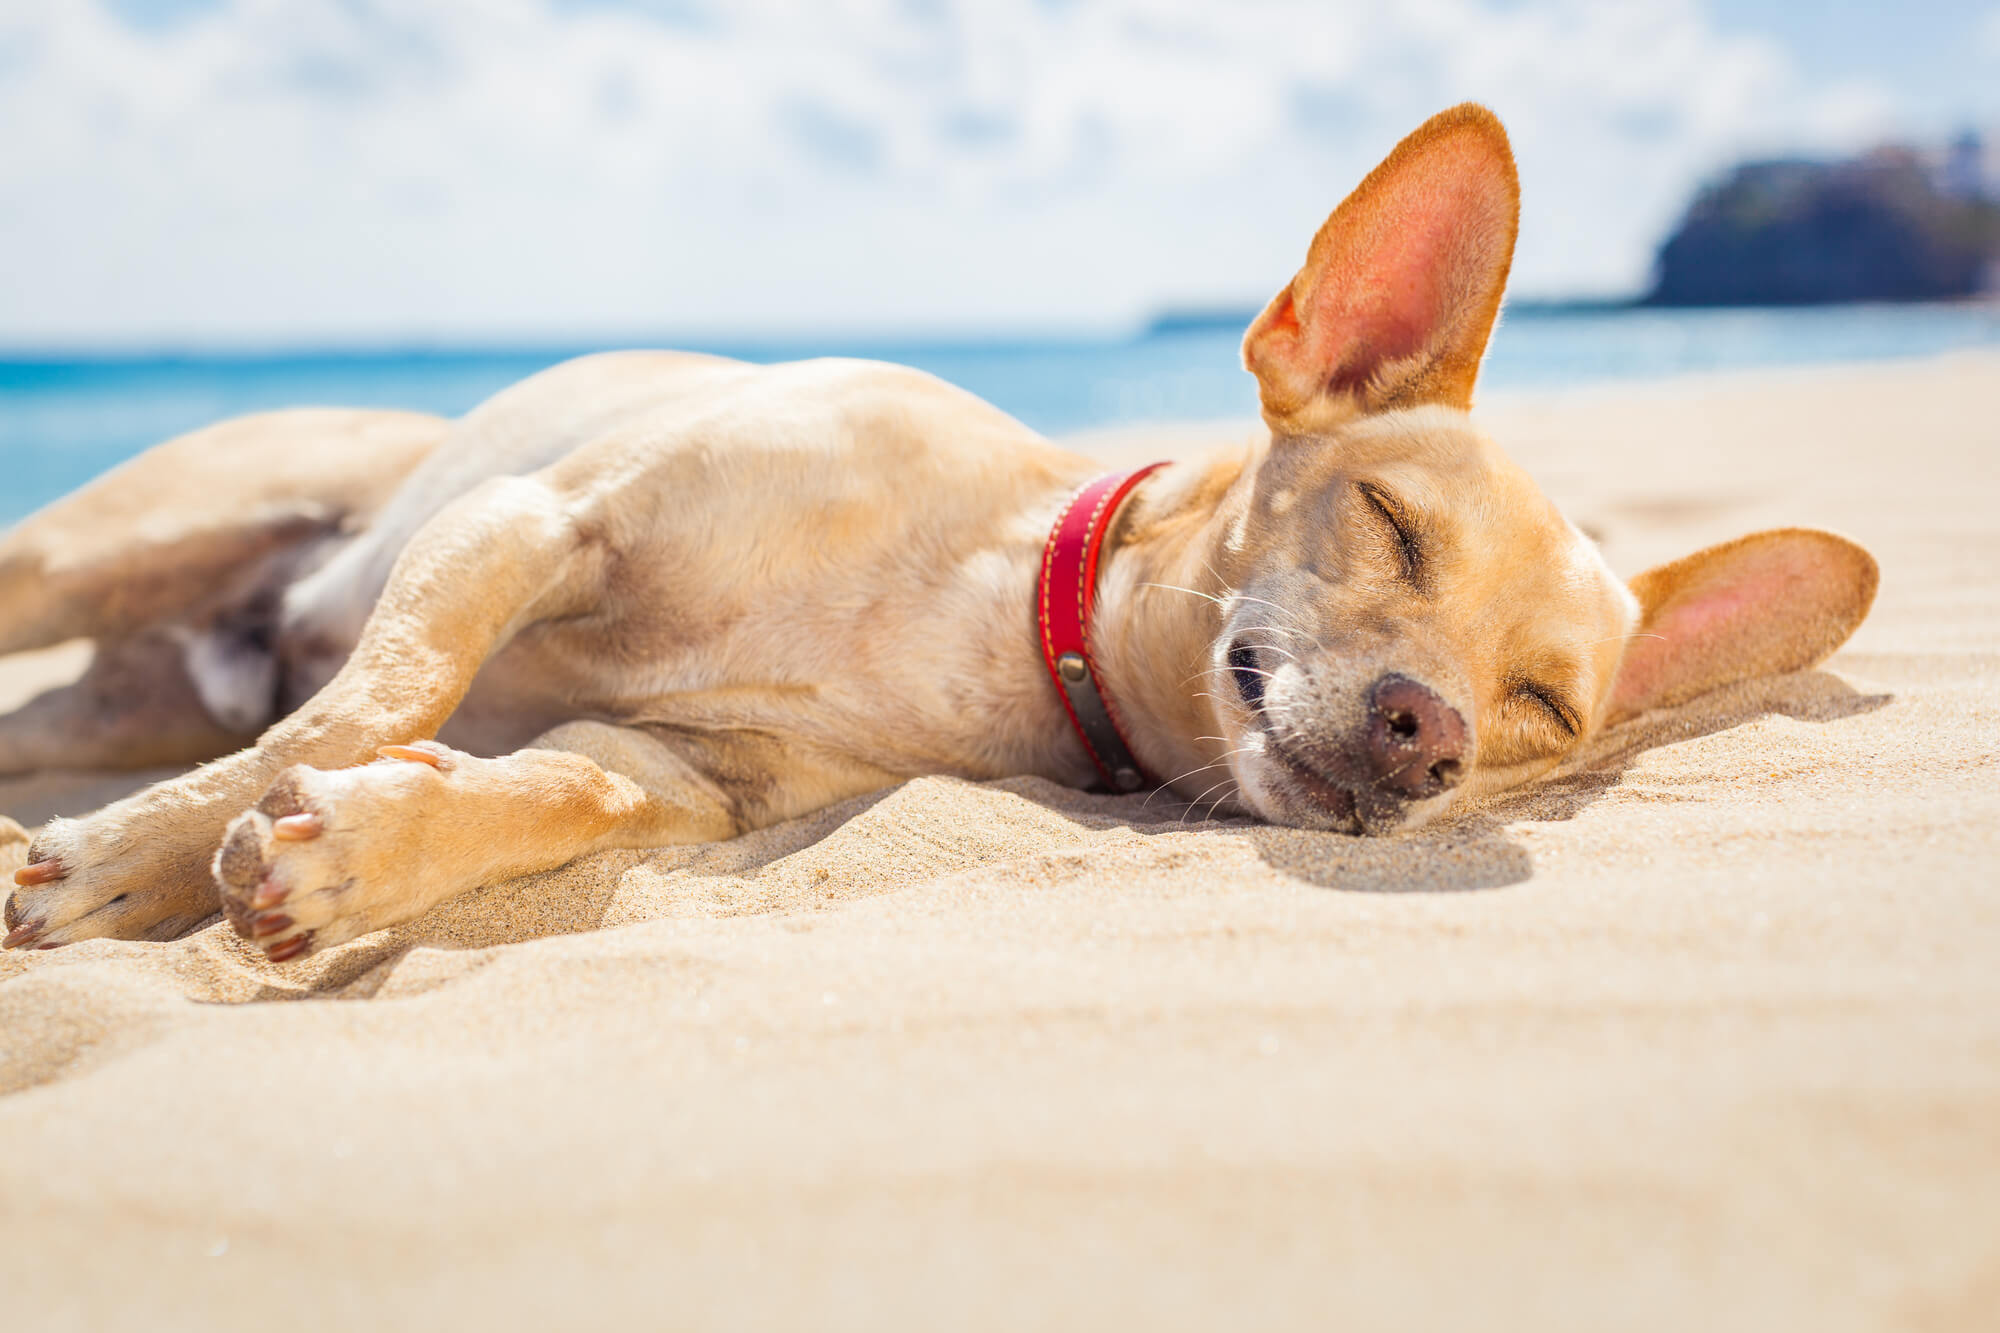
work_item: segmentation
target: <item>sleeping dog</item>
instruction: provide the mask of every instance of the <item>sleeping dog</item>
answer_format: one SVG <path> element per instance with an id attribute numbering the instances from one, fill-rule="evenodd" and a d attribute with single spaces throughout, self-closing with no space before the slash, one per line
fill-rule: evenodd
<path id="1" fill-rule="evenodd" d="M 590 356 L 530 377 L 451 424 L 405 413 L 302 411 L 240 419 L 168 443 L 24 522 L 0 546 L 0 652 L 92 636 L 98 657 L 82 681 L 0 721 L 0 768 L 215 761 L 35 837 L 5 910 L 8 947 L 47 947 L 95 937 L 170 938 L 217 912 L 279 962 L 406 920 L 463 891 L 597 851 L 722 839 L 923 773 L 1167 789 L 1273 822 L 1381 834 L 1550 772 L 1607 724 L 1747 676 L 1803 669 L 1835 650 L 1867 614 L 1877 575 L 1868 553 L 1836 535 L 1792 528 L 1749 535 L 1624 581 L 1465 415 L 1512 260 L 1519 190 L 1506 135 L 1490 112 L 1467 104 L 1413 132 L 1333 213 L 1244 340 L 1269 439 L 1111 479 L 967 393 L 904 367 L 836 360 L 761 367 L 706 356 L 647 352 Z"/>

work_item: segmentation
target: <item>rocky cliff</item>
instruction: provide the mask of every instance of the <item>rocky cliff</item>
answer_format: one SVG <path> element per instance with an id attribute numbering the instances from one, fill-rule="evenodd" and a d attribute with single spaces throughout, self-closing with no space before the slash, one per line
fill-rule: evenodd
<path id="1" fill-rule="evenodd" d="M 1772 161 L 1746 163 L 1702 190 L 1657 255 L 1655 285 L 1644 303 L 1663 306 L 1786 305 L 1856 301 L 1926 301 L 1970 296 L 1989 286 L 2000 263 L 2000 205 L 1941 182 L 1912 151 L 1891 149 L 1844 162 Z"/>

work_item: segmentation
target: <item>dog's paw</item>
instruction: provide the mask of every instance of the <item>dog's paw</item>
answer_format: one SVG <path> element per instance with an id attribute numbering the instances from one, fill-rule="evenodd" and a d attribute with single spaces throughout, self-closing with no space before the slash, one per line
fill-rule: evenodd
<path id="1" fill-rule="evenodd" d="M 450 829 L 423 829 L 423 818 L 446 795 L 455 769 L 469 759 L 433 741 L 383 748 L 383 758 L 365 766 L 329 771 L 300 766 L 283 772 L 255 807 L 232 822 L 212 865 L 225 916 L 238 933 L 253 942 L 272 962 L 284 962 L 416 917 L 457 887 L 456 877 L 440 869 L 439 861 L 450 863 Z"/>
<path id="2" fill-rule="evenodd" d="M 205 846 L 190 848 L 184 831 L 170 821 L 145 834 L 146 820 L 115 805 L 84 820 L 54 820 L 29 840 L 25 854 L 14 852 L 8 859 L 22 862 L 10 872 L 14 887 L 4 906 L 5 949 L 50 948 L 97 937 L 164 940 L 176 937 L 215 913 L 215 902 L 205 876 L 189 873 L 190 861 L 197 870 L 208 854 Z"/>

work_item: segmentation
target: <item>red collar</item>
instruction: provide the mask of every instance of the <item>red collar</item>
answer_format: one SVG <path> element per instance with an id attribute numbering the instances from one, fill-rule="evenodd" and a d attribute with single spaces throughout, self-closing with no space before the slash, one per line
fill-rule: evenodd
<path id="1" fill-rule="evenodd" d="M 1091 648 L 1089 630 L 1102 543 L 1125 497 L 1139 482 L 1166 463 L 1160 462 L 1130 472 L 1105 475 L 1083 486 L 1062 509 L 1046 543 L 1039 584 L 1038 621 L 1047 668 L 1081 741 L 1112 790 L 1129 793 L 1149 781 L 1126 741 L 1101 686 Z"/>

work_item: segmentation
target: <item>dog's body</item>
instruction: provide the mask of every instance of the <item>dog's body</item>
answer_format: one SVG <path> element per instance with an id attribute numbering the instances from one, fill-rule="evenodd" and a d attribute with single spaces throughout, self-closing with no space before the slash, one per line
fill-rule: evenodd
<path id="1" fill-rule="evenodd" d="M 404 414 L 277 413 L 178 441 L 23 524 L 0 549 L 0 651 L 92 634 L 105 679 L 0 723 L 0 767 L 213 757 L 261 729 L 256 745 L 95 814 L 42 830 L 5 911 L 13 948 L 105 936 L 165 938 L 222 909 L 276 961 L 410 918 L 452 894 L 599 850 L 721 838 L 917 774 L 1038 775 L 1083 786 L 1095 771 L 1043 669 L 1033 610 L 1045 538 L 1065 499 L 1097 470 L 969 395 L 912 370 L 840 360 L 761 368 L 692 354 L 622 353 L 569 362 L 512 388 L 453 425 Z M 1154 473 L 1120 512 L 1091 630 L 1099 672 L 1140 762 L 1177 791 L 1273 819 L 1353 832 L 1385 832 L 1548 771 L 1605 722 L 1746 674 L 1802 668 L 1836 648 L 1867 611 L 1873 562 L 1841 538 L 1799 531 L 1760 534 L 1620 584 L 1586 541 L 1463 416 L 1511 257 L 1516 197 L 1504 136 L 1487 112 L 1459 107 L 1414 134 L 1326 224 L 1304 268 L 1245 339 L 1274 439 Z M 208 486 L 153 544 L 66 549 L 78 520 L 141 507 L 146 469 L 228 451 L 267 462 L 270 477 Z M 147 681 L 89 735 L 51 738 L 103 703 L 111 678 Z"/>

